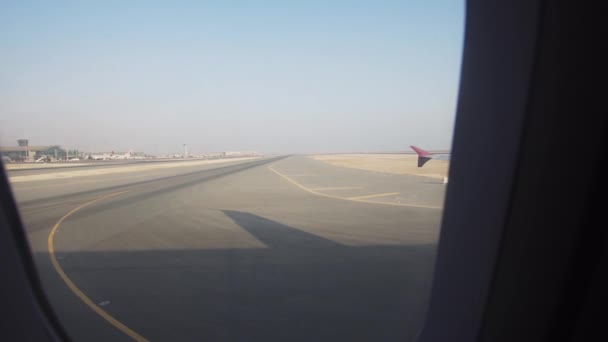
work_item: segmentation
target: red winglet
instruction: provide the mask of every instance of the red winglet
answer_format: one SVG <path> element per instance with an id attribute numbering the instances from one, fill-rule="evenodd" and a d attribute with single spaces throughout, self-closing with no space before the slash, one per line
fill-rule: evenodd
<path id="1" fill-rule="evenodd" d="M 415 146 L 410 146 L 419 156 L 424 157 L 431 155 L 432 154 Z"/>

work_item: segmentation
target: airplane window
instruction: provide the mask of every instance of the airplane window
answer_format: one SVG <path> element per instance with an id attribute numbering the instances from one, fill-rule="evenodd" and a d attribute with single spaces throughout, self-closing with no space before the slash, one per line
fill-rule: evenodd
<path id="1" fill-rule="evenodd" d="M 46 296 L 69 336 L 76 341 L 316 340 L 412 341 L 422 328 L 430 287 L 448 172 L 459 77 L 464 23 L 463 1 L 276 2 L 33 2 L 0 3 L 0 151 Z"/>

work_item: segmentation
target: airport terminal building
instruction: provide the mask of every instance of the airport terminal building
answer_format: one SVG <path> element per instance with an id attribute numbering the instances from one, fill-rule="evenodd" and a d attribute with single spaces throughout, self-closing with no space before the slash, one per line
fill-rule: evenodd
<path id="1" fill-rule="evenodd" d="M 66 157 L 66 150 L 59 145 L 35 146 L 30 146 L 28 140 L 22 139 L 18 141 L 18 146 L 0 146 L 0 153 L 2 157 L 7 157 L 14 161 L 35 160 L 45 156 L 48 156 L 57 159 L 62 159 Z"/>

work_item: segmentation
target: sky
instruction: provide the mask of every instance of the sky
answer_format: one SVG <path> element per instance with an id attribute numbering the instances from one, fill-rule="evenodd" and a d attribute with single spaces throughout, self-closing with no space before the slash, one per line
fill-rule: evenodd
<path id="1" fill-rule="evenodd" d="M 67 148 L 91 152 L 136 150 L 159 155 L 180 152 L 185 143 L 191 153 L 229 151 L 257 151 L 263 153 L 319 153 L 405 151 L 410 144 L 430 149 L 450 149 L 460 72 L 464 25 L 464 1 L 434 1 L 29 1 L 0 1 L 0 144 L 14 146 L 19 138 L 28 138 L 31 145 L 59 144 Z"/>

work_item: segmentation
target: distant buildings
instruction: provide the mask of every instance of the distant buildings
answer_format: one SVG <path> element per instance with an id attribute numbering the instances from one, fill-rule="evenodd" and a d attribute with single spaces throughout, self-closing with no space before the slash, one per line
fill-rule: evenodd
<path id="1" fill-rule="evenodd" d="M 36 160 L 46 156 L 55 159 L 65 159 L 67 154 L 66 150 L 59 145 L 54 145 L 38 146 L 36 145 L 30 146 L 28 139 L 20 139 L 18 142 L 18 146 L 0 146 L 0 152 L 2 157 L 7 157 L 14 161 Z"/>
<path id="2" fill-rule="evenodd" d="M 135 159 L 152 159 L 157 157 L 140 152 L 136 152 L 131 150 L 127 152 L 101 152 L 97 153 L 89 152 L 85 153 L 77 150 L 67 150 L 58 145 L 30 146 L 28 139 L 18 139 L 18 146 L 0 146 L 0 151 L 3 161 L 34 161 L 71 160 L 81 159 L 106 160 Z M 233 158 L 261 156 L 263 154 L 253 151 L 234 151 L 216 152 L 193 154 L 188 152 L 187 144 L 183 144 L 183 154 L 175 154 L 163 158 L 193 158 L 214 159 Z"/>

